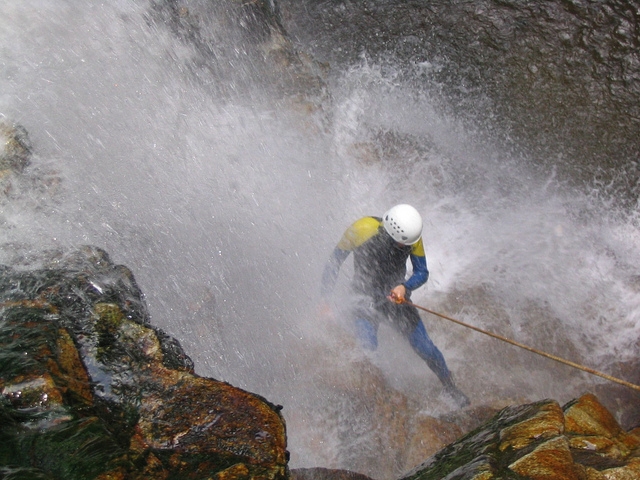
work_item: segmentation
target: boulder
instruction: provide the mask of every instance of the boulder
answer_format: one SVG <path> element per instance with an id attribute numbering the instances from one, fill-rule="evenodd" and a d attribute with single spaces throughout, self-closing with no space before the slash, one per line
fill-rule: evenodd
<path id="1" fill-rule="evenodd" d="M 49 252 L 41 259 L 25 259 L 21 268 L 3 266 L 0 275 L 0 434 L 0 475 L 27 475 L 18 478 L 45 478 L 162 479 L 166 478 L 283 479 L 288 476 L 285 425 L 279 407 L 258 396 L 213 379 L 194 374 L 193 364 L 178 342 L 150 324 L 143 297 L 127 267 L 114 265 L 104 251 L 90 246 L 71 252 Z"/>
<path id="2" fill-rule="evenodd" d="M 625 432 L 612 415 L 593 394 L 586 394 L 562 407 L 554 400 L 547 400 L 520 406 L 513 406 L 503 409 L 492 419 L 434 455 L 420 466 L 402 478 L 402 480 L 439 480 L 443 479 L 470 480 L 486 480 L 503 478 L 543 480 L 616 480 L 640 478 L 640 437 L 636 431 Z"/>

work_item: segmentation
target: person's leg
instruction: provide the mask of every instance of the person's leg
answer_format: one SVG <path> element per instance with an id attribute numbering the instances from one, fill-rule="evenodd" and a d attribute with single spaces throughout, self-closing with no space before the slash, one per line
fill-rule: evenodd
<path id="1" fill-rule="evenodd" d="M 447 392 L 460 407 L 469 405 L 469 400 L 463 392 L 458 389 L 454 382 L 443 355 L 430 338 L 419 315 L 418 311 L 414 307 L 407 305 L 400 305 L 395 310 L 396 325 L 409 341 L 414 351 L 426 362 L 429 367 L 438 377 Z"/>
<path id="2" fill-rule="evenodd" d="M 423 323 L 420 319 L 410 334 L 408 339 L 415 352 L 426 362 L 429 367 L 438 377 L 443 384 L 451 383 L 451 374 L 447 366 L 443 355 L 433 342 L 428 335 Z"/>
<path id="3" fill-rule="evenodd" d="M 363 348 L 367 349 L 372 351 L 377 349 L 378 345 L 377 335 L 377 331 L 376 327 L 373 323 L 368 320 L 364 318 L 356 318 L 355 323 L 356 335 L 359 341 Z"/>
<path id="4" fill-rule="evenodd" d="M 371 299 L 364 297 L 359 300 L 352 310 L 351 315 L 354 320 L 355 334 L 363 348 L 373 351 L 377 349 L 378 343 L 377 333 L 379 324 L 376 311 L 373 307 L 373 303 Z"/>

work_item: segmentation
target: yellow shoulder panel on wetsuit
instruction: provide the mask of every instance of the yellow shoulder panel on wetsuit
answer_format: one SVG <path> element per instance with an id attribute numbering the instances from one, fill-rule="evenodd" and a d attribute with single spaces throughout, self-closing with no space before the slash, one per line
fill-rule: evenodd
<path id="1" fill-rule="evenodd" d="M 423 241 L 421 236 L 418 241 L 414 244 L 412 246 L 411 254 L 413 255 L 425 257 L 425 253 Z"/>
<path id="2" fill-rule="evenodd" d="M 373 217 L 363 217 L 352 224 L 345 232 L 336 246 L 342 250 L 351 251 L 358 247 L 377 234 L 381 223 L 382 222 Z"/>

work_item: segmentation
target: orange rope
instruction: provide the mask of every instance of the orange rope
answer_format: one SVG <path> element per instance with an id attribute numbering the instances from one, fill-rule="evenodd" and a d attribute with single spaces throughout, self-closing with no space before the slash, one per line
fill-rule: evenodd
<path id="1" fill-rule="evenodd" d="M 525 345 L 497 334 L 489 332 L 465 323 L 461 321 L 434 311 L 405 300 L 403 300 L 397 303 L 403 303 L 424 311 L 431 314 L 442 318 L 484 334 L 537 354 L 564 364 L 606 379 L 633 389 L 640 392 L 640 386 L 617 378 L 590 368 L 564 359 L 537 349 Z"/>

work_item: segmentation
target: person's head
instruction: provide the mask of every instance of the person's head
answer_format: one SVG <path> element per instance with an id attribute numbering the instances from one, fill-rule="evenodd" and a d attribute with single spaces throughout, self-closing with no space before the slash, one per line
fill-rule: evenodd
<path id="1" fill-rule="evenodd" d="M 405 245 L 411 245 L 417 242 L 421 237 L 423 226 L 422 218 L 418 211 L 410 205 L 406 204 L 400 204 L 393 207 L 386 212 L 383 217 L 383 225 L 387 233 L 398 243 Z"/>

